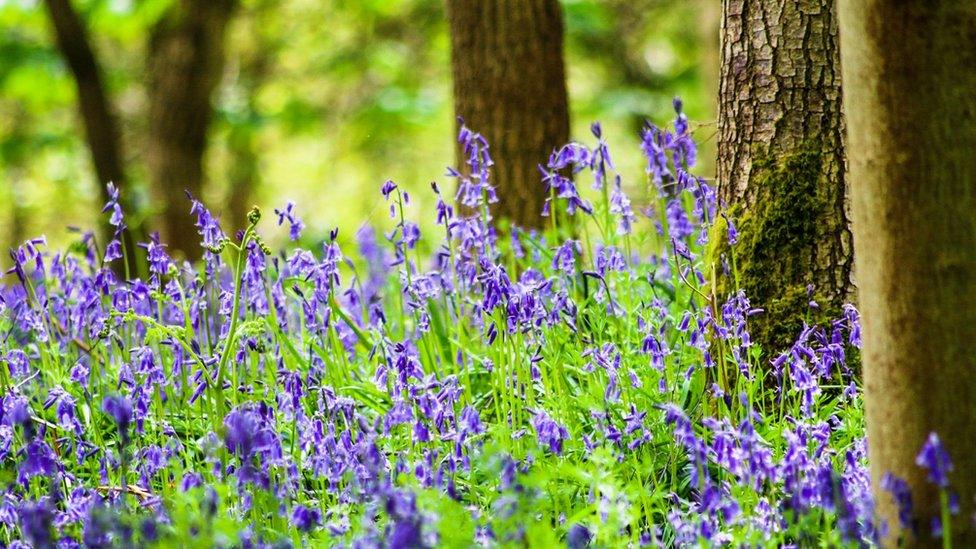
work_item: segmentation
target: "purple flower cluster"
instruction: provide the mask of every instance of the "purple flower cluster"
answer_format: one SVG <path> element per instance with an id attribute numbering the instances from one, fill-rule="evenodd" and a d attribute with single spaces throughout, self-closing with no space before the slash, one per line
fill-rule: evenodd
<path id="1" fill-rule="evenodd" d="M 263 240 L 259 211 L 230 239 L 204 204 L 190 198 L 205 255 L 201 266 L 176 265 L 155 235 L 141 244 L 148 254 L 147 279 L 121 280 L 105 265 L 123 255 L 124 214 L 113 186 L 106 207 L 115 236 L 103 255 L 87 234 L 74 254 L 50 254 L 43 239 L 30 240 L 12 252 L 11 284 L 0 287 L 0 463 L 12 473 L 0 489 L 0 544 L 42 547 L 180 545 L 263 547 L 290 540 L 353 547 L 522 544 L 584 546 L 790 543 L 803 526 L 833 527 L 845 541 L 870 544 L 875 534 L 856 381 L 846 361 L 850 348 L 860 346 L 859 318 L 853 306 L 831 325 L 805 327 L 791 347 L 778 354 L 756 349 L 749 335 L 749 318 L 758 312 L 742 292 L 713 295 L 703 254 L 716 214 L 716 195 L 705 179 L 690 174 L 697 156 L 688 121 L 676 100 L 673 129 L 646 127 L 641 144 L 657 194 L 646 219 L 637 217 L 598 123 L 591 128 L 596 144 L 571 143 L 552 152 L 537 184 L 548 189 L 553 230 L 496 232 L 487 207 L 496 200 L 488 142 L 464 126 L 459 135 L 466 165 L 447 174 L 458 182 L 457 211 L 433 184 L 437 205 L 426 226 L 441 227 L 434 239 L 410 218 L 410 193 L 389 180 L 380 188 L 393 218 L 384 228 L 362 227 L 355 233 L 356 255 L 345 256 L 337 228 L 317 249 L 272 253 Z M 944 488 L 951 465 L 935 438 L 918 457 L 935 483 Z M 291 202 L 274 213 L 290 240 L 299 240 L 304 227 Z M 590 215 L 574 234 L 561 229 L 562 215 Z M 902 484 L 886 483 L 899 502 L 911 502 Z M 727 220 L 729 242 L 737 238 L 732 220 Z M 592 186 L 576 186 L 592 175 Z"/>
<path id="2" fill-rule="evenodd" d="M 289 225 L 289 234 L 291 241 L 298 241 L 305 226 L 301 219 L 294 213 L 295 203 L 289 200 L 283 209 L 275 209 L 274 211 L 278 218 L 278 225 L 280 226 L 287 221 Z"/>

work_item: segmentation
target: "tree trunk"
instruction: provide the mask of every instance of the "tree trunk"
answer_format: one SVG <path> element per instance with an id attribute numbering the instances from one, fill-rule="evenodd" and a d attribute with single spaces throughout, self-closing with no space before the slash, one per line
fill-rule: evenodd
<path id="1" fill-rule="evenodd" d="M 266 82 L 275 62 L 282 38 L 270 36 L 267 29 L 274 27 L 269 22 L 276 7 L 276 0 L 261 0 L 250 5 L 245 17 L 237 22 L 242 26 L 237 30 L 252 38 L 227 62 L 236 66 L 236 77 L 232 85 L 235 92 L 245 99 L 239 111 L 225 121 L 228 130 L 226 144 L 231 162 L 227 170 L 227 190 L 225 196 L 225 220 L 234 226 L 242 226 L 252 205 L 252 198 L 261 181 L 260 156 L 260 131 L 263 124 L 263 117 L 256 97 Z"/>
<path id="2" fill-rule="evenodd" d="M 178 0 L 153 30 L 149 46 L 150 100 L 149 139 L 147 159 L 152 188 L 161 202 L 162 210 L 163 239 L 173 252 L 182 252 L 187 259 L 196 259 L 201 255 L 200 240 L 189 212 L 190 204 L 185 195 L 186 190 L 198 198 L 201 194 L 204 176 L 203 164 L 208 129 L 212 116 L 211 99 L 221 78 L 225 29 L 236 4 L 235 0 Z"/>
<path id="3" fill-rule="evenodd" d="M 562 50 L 563 30 L 561 9 L 557 0 L 447 0 L 447 9 L 450 26 L 456 114 L 473 130 L 481 133 L 488 140 L 495 165 L 492 175 L 500 201 L 494 208 L 494 215 L 525 227 L 542 226 L 541 212 L 547 195 L 537 166 L 545 163 L 553 149 L 565 144 L 569 138 L 569 111 Z M 464 163 L 459 153 L 459 165 Z"/>
<path id="4" fill-rule="evenodd" d="M 936 432 L 947 447 L 955 467 L 948 480 L 959 496 L 960 511 L 952 522 L 953 547 L 976 547 L 976 534 L 972 520 L 976 490 L 976 279 L 976 19 L 976 4 L 962 1 L 923 1 L 841 0 L 840 5 L 846 104 L 849 120 L 853 220 L 864 339 L 863 362 L 870 459 L 877 503 L 892 532 L 889 545 L 899 533 L 897 514 L 890 495 L 879 489 L 881 476 L 889 472 L 907 481 L 912 491 L 919 535 L 909 546 L 938 546 L 940 541 L 931 537 L 931 521 L 939 515 L 938 494 L 914 460 L 930 432 Z"/>
<path id="5" fill-rule="evenodd" d="M 798 334 L 809 307 L 808 285 L 814 285 L 813 298 L 821 308 L 814 321 L 838 315 L 843 304 L 853 298 L 852 265 L 852 238 L 848 224 L 845 181 L 844 133 L 836 20 L 832 0 L 724 0 L 723 7 L 718 159 L 719 199 L 730 208 L 739 225 L 741 239 L 735 250 L 741 288 L 765 313 L 756 319 L 753 336 L 768 352 L 789 344 Z"/>
<path id="6" fill-rule="evenodd" d="M 260 180 L 260 169 L 258 153 L 258 137 L 256 129 L 251 127 L 234 127 L 228 135 L 228 148 L 233 162 L 228 168 L 227 178 L 228 182 L 226 197 L 226 206 L 223 210 L 227 215 L 223 218 L 229 227 L 238 227 L 247 223 L 246 218 L 252 204 L 252 196 Z"/>
<path id="7" fill-rule="evenodd" d="M 123 242 L 131 258 L 136 258 L 136 240 L 144 236 L 139 222 L 140 217 L 133 207 L 126 180 L 120 135 L 116 119 L 112 111 L 102 79 L 101 71 L 82 22 L 68 0 L 44 0 L 52 24 L 55 38 L 73 76 L 77 89 L 79 110 L 103 202 L 109 201 L 106 183 L 113 182 L 120 190 L 120 202 L 127 215 L 126 221 L 130 228 L 123 232 Z M 111 238 L 115 228 L 108 224 L 108 216 L 103 216 L 103 245 Z M 124 265 L 118 261 L 117 272 L 124 273 Z"/>
<path id="8" fill-rule="evenodd" d="M 702 84 L 706 90 L 719 90 L 721 80 L 721 35 L 722 7 L 720 0 L 697 0 L 695 7 L 699 15 L 698 30 L 700 54 L 698 58 L 700 65 L 699 73 Z M 696 167 L 698 173 L 714 175 L 717 165 L 716 140 L 708 139 L 698 144 L 699 152 Z M 704 121 L 712 125 L 716 124 L 718 108 L 717 102 L 718 98 L 717 94 L 709 94 L 704 109 L 709 115 Z"/>

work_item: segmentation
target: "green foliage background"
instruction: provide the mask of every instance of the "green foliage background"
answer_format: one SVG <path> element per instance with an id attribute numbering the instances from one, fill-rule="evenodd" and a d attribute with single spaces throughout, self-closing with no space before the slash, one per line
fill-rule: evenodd
<path id="1" fill-rule="evenodd" d="M 321 238 L 332 227 L 384 222 L 386 209 L 376 189 L 391 177 L 423 203 L 431 201 L 426 185 L 453 163 L 453 122 L 448 35 L 442 0 L 243 0 L 229 31 L 226 62 L 207 153 L 208 185 L 204 198 L 212 205 L 225 204 L 237 178 L 254 179 L 256 185 L 252 200 L 267 211 L 291 198 L 307 224 L 306 240 Z M 622 173 L 635 176 L 624 184 L 635 187 L 643 183 L 640 154 L 631 144 L 644 116 L 668 116 L 671 97 L 681 95 L 692 120 L 702 124 L 696 137 L 703 145 L 701 173 L 711 173 L 718 65 L 718 0 L 564 0 L 567 63 L 574 137 L 586 139 L 590 122 L 601 120 L 612 149 L 628 155 L 615 158 Z M 93 227 L 100 203 L 75 105 L 74 84 L 54 43 L 43 7 L 37 0 L 0 0 L 0 244 L 4 249 L 28 237 L 45 233 L 56 247 L 75 239 L 66 226 Z M 150 27 L 174 0 L 73 0 L 90 31 L 123 132 L 128 174 L 135 184 L 134 195 L 145 216 L 159 208 L 149 200 L 143 163 L 146 125 L 145 53 Z"/>

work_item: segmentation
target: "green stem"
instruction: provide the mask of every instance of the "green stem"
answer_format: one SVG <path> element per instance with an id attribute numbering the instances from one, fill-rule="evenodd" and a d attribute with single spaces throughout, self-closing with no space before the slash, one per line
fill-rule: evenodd
<path id="1" fill-rule="evenodd" d="M 218 423 L 226 415 L 226 404 L 223 392 L 223 375 L 235 341 L 237 327 L 239 323 L 240 297 L 242 287 L 243 269 L 247 252 L 247 244 L 253 232 L 254 225 L 252 222 L 243 235 L 238 253 L 235 269 L 235 285 L 231 318 L 231 322 L 218 365 L 214 395 L 217 402 L 217 413 L 218 417 L 213 420 Z"/>
<path id="2" fill-rule="evenodd" d="M 942 545 L 943 549 L 951 549 L 952 545 L 951 522 L 951 515 L 949 501 L 948 489 L 941 489 L 939 494 L 940 498 L 940 511 L 942 527 Z"/>

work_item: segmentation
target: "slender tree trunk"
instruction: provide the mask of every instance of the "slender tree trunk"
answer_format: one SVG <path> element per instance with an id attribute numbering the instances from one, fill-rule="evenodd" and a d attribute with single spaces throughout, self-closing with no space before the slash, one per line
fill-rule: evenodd
<path id="1" fill-rule="evenodd" d="M 494 209 L 496 217 L 509 219 L 519 225 L 536 228 L 542 224 L 541 212 L 547 195 L 538 170 L 538 164 L 544 164 L 553 150 L 569 140 L 569 113 L 562 48 L 563 30 L 561 9 L 557 0 L 447 0 L 447 8 L 450 26 L 456 114 L 473 130 L 482 133 L 489 142 L 495 166 L 492 175 L 498 190 L 499 202 Z"/>
<path id="2" fill-rule="evenodd" d="M 280 39 L 268 36 L 267 30 L 269 17 L 276 7 L 275 0 L 263 0 L 249 6 L 247 18 L 238 22 L 244 27 L 240 30 L 253 38 L 246 50 L 237 52 L 236 58 L 228 62 L 236 65 L 235 91 L 245 98 L 243 108 L 228 122 L 227 148 L 231 156 L 231 163 L 227 171 L 226 220 L 235 226 L 244 224 L 252 203 L 252 197 L 261 180 L 259 147 L 262 122 L 262 114 L 256 97 L 267 80 L 280 47 Z"/>
<path id="3" fill-rule="evenodd" d="M 808 310 L 808 285 L 812 285 L 822 318 L 838 314 L 843 303 L 853 298 L 852 265 L 852 239 L 848 224 L 845 179 L 844 134 L 836 18 L 832 0 L 724 0 L 723 7 L 718 159 L 719 197 L 731 209 L 740 226 L 741 241 L 734 251 L 740 271 L 740 284 L 754 304 L 766 310 L 757 320 L 753 335 L 769 352 L 790 343 L 797 335 Z"/>
<path id="4" fill-rule="evenodd" d="M 9 176 L 6 195 L 9 199 L 10 211 L 10 215 L 9 242 L 3 242 L 4 250 L 12 249 L 20 246 L 27 238 L 28 215 L 20 205 L 23 203 L 23 185 L 21 181 L 24 169 L 21 166 L 7 167 Z"/>
<path id="5" fill-rule="evenodd" d="M 120 202 L 127 215 L 128 230 L 123 232 L 123 243 L 132 258 L 136 257 L 136 240 L 143 237 L 139 213 L 134 211 L 125 175 L 122 148 L 117 120 L 112 111 L 103 82 L 100 68 L 82 22 L 68 0 L 44 0 L 52 24 L 55 38 L 73 76 L 77 89 L 79 110 L 97 178 L 97 183 L 104 203 L 109 200 L 106 185 L 112 181 L 120 190 Z M 108 218 L 103 215 L 103 244 L 107 243 L 114 230 L 108 223 Z M 124 267 L 119 260 L 116 271 L 123 272 Z"/>
<path id="6" fill-rule="evenodd" d="M 879 489 L 881 476 L 889 472 L 907 481 L 912 491 L 919 535 L 909 546 L 939 546 L 941 541 L 931 537 L 931 523 L 939 514 L 938 493 L 914 461 L 928 434 L 935 431 L 947 447 L 955 467 L 948 480 L 959 496 L 960 511 L 952 522 L 953 547 L 976 547 L 973 517 L 976 492 L 976 280 L 976 70 L 976 4 L 968 1 L 924 1 L 840 0 L 846 108 L 849 120 L 853 220 L 864 339 L 863 360 L 869 450 L 877 504 L 892 531 L 891 545 L 899 532 L 897 514 L 890 495 Z"/>
<path id="7" fill-rule="evenodd" d="M 0 223 L 0 284 L 4 284 L 8 275 L 4 274 L 10 266 L 6 264 L 10 259 L 7 251 L 18 247 L 27 239 L 29 215 L 22 206 L 24 202 L 24 181 L 27 177 L 27 167 L 31 159 L 32 151 L 30 145 L 0 148 L 0 178 L 3 178 L 4 184 L 0 184 L 0 204 L 4 205 L 7 212 L 6 223 Z M 23 132 L 28 120 L 27 112 L 16 111 L 5 121 L 8 126 L 8 135 L 17 135 Z"/>
<path id="8" fill-rule="evenodd" d="M 700 76 L 702 84 L 708 90 L 719 90 L 721 80 L 721 37 L 722 5 L 720 0 L 696 0 L 696 6 L 699 15 L 698 26 L 698 33 L 700 41 Z M 696 167 L 702 174 L 715 174 L 717 158 L 715 140 L 708 139 L 699 144 L 699 155 Z M 707 97 L 706 110 L 710 115 L 706 118 L 706 122 L 712 125 L 716 124 L 718 108 L 718 94 L 711 95 Z M 710 135 L 711 131 L 706 130 L 704 135 Z"/>
<path id="9" fill-rule="evenodd" d="M 579 45 L 595 54 L 612 60 L 612 70 L 623 85 L 649 93 L 669 93 L 667 79 L 658 73 L 647 63 L 645 47 L 647 22 L 660 15 L 661 9 L 655 9 L 654 2 L 626 0 L 608 0 L 605 5 L 610 19 L 610 28 L 605 32 L 594 33 L 587 40 L 586 36 Z M 629 116 L 629 129 L 636 135 L 640 135 L 648 120 L 656 113 L 652 112 L 653 107 L 649 102 Z"/>
<path id="10" fill-rule="evenodd" d="M 177 0 L 153 31 L 149 47 L 150 97 L 148 163 L 152 188 L 162 204 L 163 238 L 172 251 L 178 251 L 191 260 L 201 256 L 199 241 L 185 194 L 186 190 L 198 198 L 201 194 L 204 177 L 203 165 L 207 134 L 212 116 L 212 97 L 221 77 L 223 63 L 225 30 L 235 6 L 235 0 Z"/>
<path id="11" fill-rule="evenodd" d="M 228 182 L 225 211 L 228 215 L 224 218 L 231 228 L 246 224 L 246 217 L 251 206 L 253 192 L 260 179 L 259 159 L 257 150 L 258 138 L 255 128 L 247 127 L 233 128 L 228 137 L 228 145 L 229 151 L 232 156 L 232 164 L 228 168 L 227 178 Z"/>

